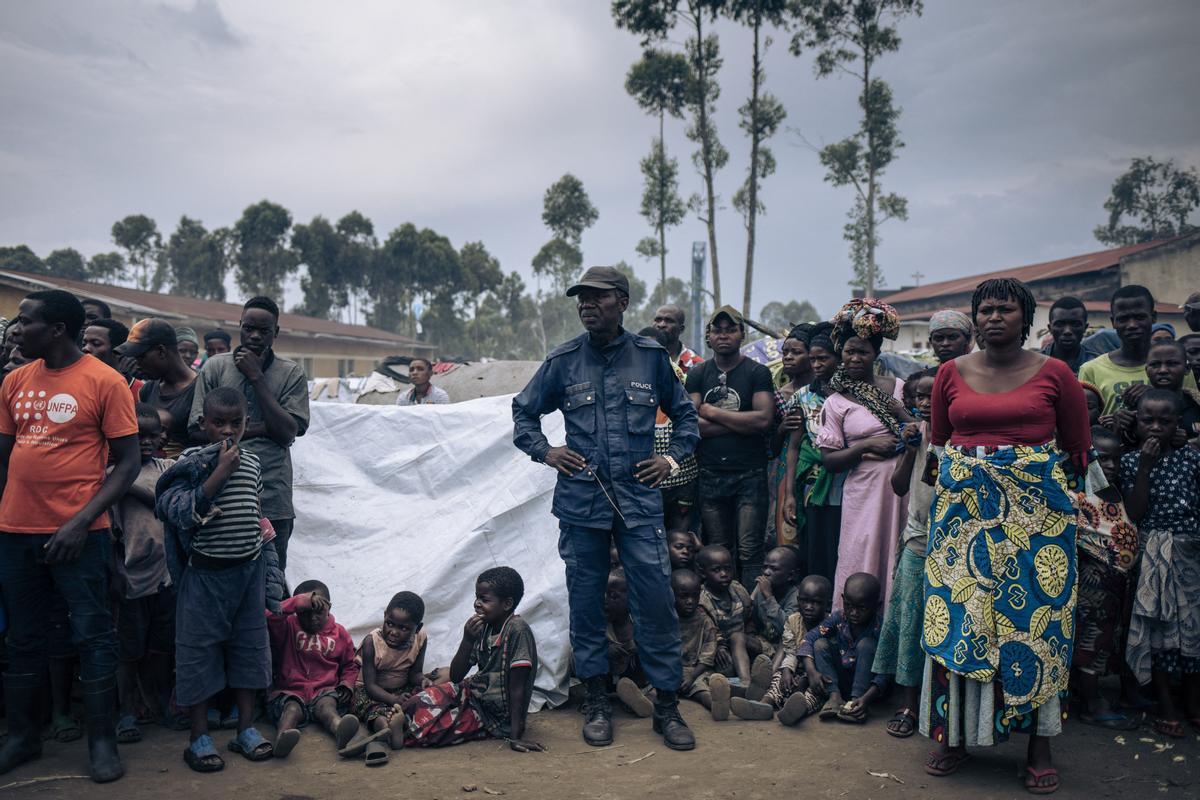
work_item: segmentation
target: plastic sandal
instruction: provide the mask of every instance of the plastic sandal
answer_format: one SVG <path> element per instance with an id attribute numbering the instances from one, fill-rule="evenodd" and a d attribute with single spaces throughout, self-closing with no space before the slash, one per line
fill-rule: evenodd
<path id="1" fill-rule="evenodd" d="M 272 758 L 274 751 L 273 745 L 268 741 L 253 727 L 248 727 L 229 742 L 228 749 L 243 756 L 248 760 L 255 762 Z"/>
<path id="2" fill-rule="evenodd" d="M 1128 731 L 1137 729 L 1139 725 L 1137 721 L 1120 712 L 1114 711 L 1110 711 L 1098 714 L 1079 713 L 1080 721 L 1086 724 L 1111 730 Z"/>
<path id="3" fill-rule="evenodd" d="M 1153 724 L 1153 730 L 1158 733 L 1172 738 L 1181 739 L 1186 737 L 1186 731 L 1181 721 L 1177 720 L 1156 719 Z"/>
<path id="4" fill-rule="evenodd" d="M 83 737 L 83 732 L 79 722 L 72 717 L 57 714 L 53 717 L 49 737 L 60 743 L 67 743 L 76 741 Z"/>
<path id="5" fill-rule="evenodd" d="M 367 744 L 365 754 L 365 765 L 369 767 L 375 767 L 384 765 L 388 762 L 389 758 L 386 746 L 380 741 L 373 741 Z"/>
<path id="6" fill-rule="evenodd" d="M 142 741 L 142 733 L 133 715 L 125 715 L 120 718 L 116 725 L 116 736 L 118 744 L 130 744 Z"/>
<path id="7" fill-rule="evenodd" d="M 966 751 L 958 751 L 948 750 L 942 754 L 935 751 L 930 752 L 926 760 L 924 767 L 926 773 L 932 776 L 939 777 L 947 776 L 953 773 L 970 757 Z"/>
<path id="8" fill-rule="evenodd" d="M 218 753 L 210 736 L 202 735 L 190 743 L 183 753 L 185 763 L 193 770 L 200 773 L 210 773 L 220 771 L 224 768 L 225 763 Z"/>
<path id="9" fill-rule="evenodd" d="M 1039 770 L 1027 765 L 1024 783 L 1026 790 L 1032 794 L 1044 795 L 1056 792 L 1060 786 L 1058 771 L 1053 767 Z M 1047 778 L 1052 778 L 1053 782 L 1045 783 Z"/>
<path id="10" fill-rule="evenodd" d="M 910 737 L 915 733 L 918 722 L 916 715 L 908 708 L 903 708 L 897 710 L 887 724 L 886 732 L 890 735 L 897 738 L 906 738 Z"/>
<path id="11" fill-rule="evenodd" d="M 341 717 L 335 729 L 335 741 L 337 749 L 341 749 L 350 743 L 360 728 L 358 718 L 349 714 Z"/>
<path id="12" fill-rule="evenodd" d="M 279 733 L 273 747 L 273 757 L 282 759 L 287 757 L 301 739 L 301 732 L 297 729 L 285 729 Z"/>

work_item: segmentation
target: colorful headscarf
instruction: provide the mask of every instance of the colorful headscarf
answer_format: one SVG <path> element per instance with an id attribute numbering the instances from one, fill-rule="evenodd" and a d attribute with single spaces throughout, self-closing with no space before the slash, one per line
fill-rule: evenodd
<path id="1" fill-rule="evenodd" d="M 832 318 L 834 327 L 833 336 L 835 344 L 840 348 L 852 335 L 869 340 L 896 339 L 899 332 L 899 314 L 892 306 L 872 298 L 860 299 L 856 298 L 845 304 Z"/>
<path id="2" fill-rule="evenodd" d="M 942 329 L 952 329 L 961 331 L 970 339 L 973 334 L 973 327 L 969 316 L 963 312 L 951 309 L 943 309 L 933 313 L 929 322 L 929 333 Z"/>

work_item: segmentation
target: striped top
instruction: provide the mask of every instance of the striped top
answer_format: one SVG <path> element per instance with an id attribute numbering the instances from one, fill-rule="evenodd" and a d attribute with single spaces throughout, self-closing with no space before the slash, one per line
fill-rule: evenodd
<path id="1" fill-rule="evenodd" d="M 255 554 L 262 545 L 261 508 L 262 480 L 260 459 L 243 447 L 240 452 L 240 465 L 227 480 L 213 501 L 213 507 L 207 519 L 193 534 L 191 545 L 192 551 L 214 558 L 243 558 Z M 193 448 L 183 453 L 185 457 L 201 448 Z"/>

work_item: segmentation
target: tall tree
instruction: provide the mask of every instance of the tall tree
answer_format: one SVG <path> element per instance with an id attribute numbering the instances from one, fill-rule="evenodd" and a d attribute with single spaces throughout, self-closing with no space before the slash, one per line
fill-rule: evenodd
<path id="1" fill-rule="evenodd" d="M 762 309 L 758 319 L 760 323 L 783 334 L 796 324 L 804 322 L 815 322 L 820 320 L 820 316 L 815 307 L 807 301 L 799 301 L 793 300 L 786 303 L 775 301 L 767 303 Z"/>
<path id="2" fill-rule="evenodd" d="M 118 252 L 96 253 L 89 259 L 87 268 L 88 280 L 96 282 L 106 282 L 120 280 L 125 277 L 126 267 L 124 259 Z"/>
<path id="3" fill-rule="evenodd" d="M 581 181 L 568 172 L 547 189 L 544 196 L 543 222 L 552 234 L 552 239 L 544 245 L 534 258 L 532 264 L 535 274 L 549 277 L 560 294 L 575 280 L 582 265 L 581 237 L 584 231 L 595 223 L 598 218 L 598 212 L 591 202 Z"/>
<path id="4" fill-rule="evenodd" d="M 666 253 L 665 230 L 683 222 L 687 208 L 678 192 L 678 161 L 667 156 L 665 145 L 665 119 L 667 115 L 681 118 L 691 87 L 691 68 L 685 56 L 665 50 L 648 48 L 628 72 L 625 88 L 643 110 L 658 116 L 659 136 L 652 142 L 650 154 L 640 162 L 645 182 L 640 212 L 654 230 L 658 238 L 657 254 L 660 261 L 660 283 L 666 282 Z"/>
<path id="5" fill-rule="evenodd" d="M 779 100 L 763 89 L 765 74 L 763 62 L 767 50 L 772 42 L 771 36 L 763 36 L 763 27 L 782 25 L 789 0 L 731 0 L 728 13 L 736 20 L 750 27 L 753 41 L 751 69 L 751 97 L 739 110 L 740 126 L 750 139 L 751 149 L 746 181 L 733 198 L 734 207 L 742 214 L 747 232 L 747 246 L 744 276 L 743 315 L 750 316 L 756 234 L 757 215 L 765 211 L 759 196 L 761 180 L 775 171 L 776 163 L 773 154 L 764 142 L 774 134 L 787 114 Z"/>
<path id="6" fill-rule="evenodd" d="M 715 174 L 728 162 L 728 153 L 719 140 L 714 118 L 720 89 L 716 76 L 722 64 L 718 38 L 707 31 L 706 25 L 714 24 L 725 8 L 725 0 L 613 0 L 612 12 L 618 26 L 642 37 L 643 44 L 666 39 L 676 25 L 686 30 L 685 53 L 691 67 L 693 80 L 687 103 L 692 120 L 685 135 L 699 146 L 692 160 L 703 180 L 703 195 L 693 193 L 687 205 L 707 227 L 714 301 L 721 306 L 721 286 L 716 231 L 716 216 L 720 200 L 715 190 Z"/>
<path id="7" fill-rule="evenodd" d="M 297 269 L 296 255 L 288 246 L 288 236 L 292 223 L 291 214 L 283 207 L 265 199 L 246 208 L 233 227 L 233 233 L 236 244 L 236 282 L 240 290 L 246 295 L 263 295 L 282 300 L 284 280 Z"/>
<path id="8" fill-rule="evenodd" d="M 859 80 L 859 103 L 862 113 L 859 130 L 849 137 L 821 149 L 818 156 L 827 170 L 825 180 L 836 186 L 853 186 L 857 198 L 843 235 L 850 243 L 856 274 L 850 284 L 861 287 L 868 296 L 873 296 L 880 281 L 876 256 L 879 226 L 891 218 L 907 220 L 907 202 L 901 195 L 884 192 L 879 179 L 902 145 L 895 123 L 901 111 L 893 105 L 890 87 L 873 73 L 877 58 L 898 50 L 900 42 L 895 23 L 909 14 L 921 15 L 923 0 L 795 0 L 792 9 L 800 28 L 791 40 L 791 52 L 798 56 L 807 48 L 816 49 L 815 70 L 819 78 L 842 72 Z"/>
<path id="9" fill-rule="evenodd" d="M 162 239 L 154 220 L 145 215 L 137 214 L 128 216 L 113 225 L 111 231 L 112 241 L 125 252 L 126 262 L 133 268 L 136 287 L 144 291 L 150 290 L 159 274 L 160 255 L 162 250 Z"/>
<path id="10" fill-rule="evenodd" d="M 343 216 L 337 223 L 337 231 L 342 240 L 339 271 L 343 282 L 337 300 L 338 305 L 350 308 L 350 322 L 357 323 L 359 309 L 365 304 L 367 283 L 374 261 L 378 256 L 379 244 L 375 236 L 372 221 L 356 209 Z"/>
<path id="11" fill-rule="evenodd" d="M 86 280 L 88 276 L 85 260 L 79 252 L 72 248 L 63 248 L 51 252 L 44 261 L 50 275 L 62 278 L 76 280 Z"/>
<path id="12" fill-rule="evenodd" d="M 301 287 L 304 300 L 297 310 L 304 315 L 322 318 L 337 318 L 337 305 L 338 293 L 343 284 L 340 268 L 342 241 L 338 232 L 330 222 L 321 216 L 317 216 L 308 224 L 298 224 L 293 227 L 291 241 L 300 265 L 305 267 L 305 275 L 301 277 Z"/>
<path id="13" fill-rule="evenodd" d="M 207 231 L 201 222 L 183 215 L 166 245 L 166 257 L 167 270 L 172 292 L 184 296 L 221 301 L 225 299 L 224 277 L 228 269 L 228 262 L 220 239 Z"/>
<path id="14" fill-rule="evenodd" d="M 1110 215 L 1106 225 L 1097 226 L 1093 234 L 1099 241 L 1115 247 L 1187 234 L 1197 230 L 1197 226 L 1188 221 L 1200 202 L 1200 176 L 1195 168 L 1179 167 L 1173 159 L 1162 161 L 1147 156 L 1133 158 L 1128 170 L 1117 178 L 1103 207 Z M 1132 220 L 1134 224 L 1125 223 L 1126 218 Z"/>

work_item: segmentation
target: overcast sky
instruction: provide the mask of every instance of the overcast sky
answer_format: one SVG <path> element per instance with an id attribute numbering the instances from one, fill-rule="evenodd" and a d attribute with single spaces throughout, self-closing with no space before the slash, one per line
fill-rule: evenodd
<path id="1" fill-rule="evenodd" d="M 601 215 L 582 243 L 588 264 L 629 260 L 650 283 L 658 269 L 636 257 L 632 246 L 650 231 L 638 213 L 641 191 L 639 164 L 657 127 L 623 91 L 624 75 L 639 53 L 638 41 L 612 24 L 606 0 L 495 2 L 337 2 L 176 0 L 172 2 L 0 0 L 0 244 L 28 243 L 39 255 L 69 245 L 88 255 L 111 249 L 111 223 L 129 213 L 147 213 L 169 234 L 183 213 L 214 227 L 232 223 L 249 204 L 265 197 L 282 204 L 301 222 L 358 209 L 373 219 L 380 238 L 405 221 L 436 229 L 457 244 L 481 239 L 507 270 L 519 270 L 533 286 L 528 262 L 549 236 L 540 221 L 543 190 L 568 170 L 582 179 Z M 924 282 L 1103 249 L 1091 236 L 1112 182 L 1136 154 L 1200 163 L 1200 58 L 1195 54 L 1200 2 L 1065 0 L 1050 3 L 926 1 L 925 16 L 901 22 L 902 49 L 877 64 L 903 111 L 898 124 L 906 146 L 885 176 L 885 187 L 909 197 L 910 221 L 886 224 L 879 258 L 889 285 L 911 284 L 918 269 Z M 814 79 L 811 58 L 790 56 L 783 31 L 767 54 L 767 85 L 786 105 L 788 127 L 770 142 L 780 167 L 766 182 L 752 303 L 808 298 L 826 315 L 847 297 L 848 258 L 841 231 L 852 196 L 823 182 L 823 170 L 796 132 L 817 145 L 841 139 L 856 127 L 856 87 L 850 79 Z M 750 33 L 731 24 L 717 27 L 725 60 L 717 122 L 731 162 L 718 176 L 718 189 L 727 200 L 743 179 L 749 150 L 735 114 L 749 92 Z M 718 232 L 725 300 L 740 303 L 746 234 L 734 210 L 725 209 Z M 691 242 L 706 238 L 702 223 L 692 217 L 669 234 L 670 274 L 688 277 Z M 680 160 L 683 193 L 700 190 L 681 122 L 669 123 L 668 147 Z"/>

